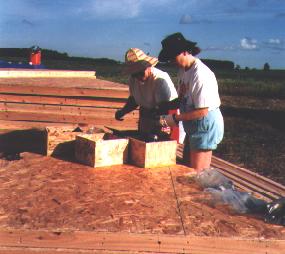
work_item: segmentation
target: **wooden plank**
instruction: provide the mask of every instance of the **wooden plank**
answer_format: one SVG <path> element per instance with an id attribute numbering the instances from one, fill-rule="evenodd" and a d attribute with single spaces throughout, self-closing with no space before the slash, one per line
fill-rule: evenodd
<path id="1" fill-rule="evenodd" d="M 112 89 L 100 89 L 82 88 L 78 88 L 70 87 L 72 88 L 48 87 L 45 88 L 41 87 L 26 86 L 24 87 L 12 86 L 8 86 L 2 87 L 0 84 L 0 93 L 7 94 L 26 94 L 33 95 L 31 94 L 40 95 L 49 95 L 70 96 L 74 96 L 83 97 L 81 96 L 91 97 L 89 96 L 108 98 L 108 97 L 125 99 L 129 96 L 129 92 L 127 91 L 122 90 L 115 93 Z"/>
<path id="2" fill-rule="evenodd" d="M 103 108 L 99 107 L 79 106 L 57 105 L 34 104 L 12 103 L 8 103 L 0 102 L 0 113 L 1 111 L 8 112 L 31 112 L 54 113 L 63 114 L 82 115 L 97 114 L 97 116 L 101 116 L 102 118 L 111 117 L 109 118 L 114 118 L 116 110 L 118 109 L 114 108 Z M 125 116 L 124 118 L 129 119 L 127 118 L 133 117 L 138 119 L 139 115 L 139 114 L 138 110 L 134 110 Z"/>
<path id="3" fill-rule="evenodd" d="M 50 126 L 54 127 L 57 126 L 61 128 L 68 127 L 66 128 L 74 129 L 79 126 L 77 125 L 79 124 L 60 123 L 42 122 L 31 121 L 33 122 L 27 121 L 14 121 L 4 120 L 0 120 L 0 130 L 4 131 L 19 130 L 33 129 L 38 129 L 45 130 L 46 127 Z M 81 126 L 80 127 L 88 128 L 88 124 L 84 124 L 85 125 Z"/>
<path id="4" fill-rule="evenodd" d="M 265 197 L 267 201 L 271 201 L 272 199 L 276 199 L 280 197 L 280 196 L 273 193 L 265 189 L 261 188 L 253 183 L 250 182 L 242 179 L 237 176 L 231 174 L 224 170 L 219 168 L 218 170 L 224 175 L 233 181 L 235 185 L 238 184 L 239 184 L 245 188 L 247 188 L 248 192 L 252 193 L 253 192 L 259 193 L 260 194 L 264 197 Z"/>
<path id="5" fill-rule="evenodd" d="M 256 173 L 244 168 L 239 167 L 227 161 L 223 160 L 220 158 L 213 156 L 213 163 L 220 163 L 220 165 L 224 165 L 224 168 L 226 165 L 228 169 L 234 170 L 238 170 L 238 171 L 251 176 L 254 177 L 258 178 L 259 182 L 263 182 L 269 184 L 276 187 L 277 188 L 276 191 L 278 191 L 283 190 L 282 194 L 284 197 L 285 193 L 285 186 L 274 181 L 270 179 Z"/>
<path id="6" fill-rule="evenodd" d="M 130 163 L 140 167 L 146 168 L 150 168 L 167 166 L 176 164 L 176 145 L 177 145 L 176 141 L 170 141 L 148 142 L 144 142 L 134 138 L 130 138 Z"/>
<path id="7" fill-rule="evenodd" d="M 61 128 L 53 127 L 47 127 L 45 131 L 46 131 L 47 138 L 46 140 L 46 144 L 42 145 L 47 148 L 46 149 L 44 153 L 44 155 L 51 156 L 51 155 L 56 156 L 63 156 L 74 155 L 74 147 L 76 136 L 81 133 L 79 132 L 74 132 L 74 129 Z"/>
<path id="8" fill-rule="evenodd" d="M 242 174 L 239 173 L 241 172 L 236 172 L 232 173 L 229 169 L 225 168 L 222 165 L 218 166 L 215 164 L 213 164 L 220 172 L 229 178 L 235 183 L 239 183 L 246 187 L 247 187 L 252 191 L 258 192 L 259 193 L 268 199 L 269 198 L 272 200 L 282 197 L 282 195 L 277 189 L 277 193 L 275 187 L 266 183 L 260 183 L 260 179 L 257 177 L 252 178 L 251 176 L 246 177 L 246 175 Z"/>
<path id="9" fill-rule="evenodd" d="M 230 176 L 234 178 L 236 178 L 235 177 L 240 179 L 240 181 L 245 181 L 250 183 L 255 186 L 256 186 L 256 189 L 261 189 L 266 193 L 272 193 L 272 199 L 279 197 L 284 196 L 285 192 L 283 189 L 284 188 L 281 184 L 281 187 L 278 187 L 280 184 L 276 183 L 269 179 L 268 178 L 268 182 L 267 179 L 260 175 L 252 172 L 250 173 L 244 172 L 246 171 L 240 170 L 236 165 L 234 168 L 225 164 L 218 162 L 218 164 L 216 160 L 211 164 L 217 168 L 219 169 L 226 174 L 232 175 Z"/>
<path id="10" fill-rule="evenodd" d="M 97 116 L 96 114 L 92 115 L 80 115 L 64 114 L 52 113 L 30 112 L 17 112 L 13 111 L 9 112 L 0 111 L 0 119 L 3 120 L 26 121 L 24 120 L 35 121 L 41 121 L 55 123 L 63 123 L 86 124 L 92 124 L 98 126 L 106 126 L 104 125 L 112 126 L 116 128 L 123 128 L 127 125 L 131 128 L 136 128 L 138 121 L 137 119 L 127 115 L 124 121 L 118 121 L 113 118 L 110 114 L 107 116 Z"/>
<path id="11" fill-rule="evenodd" d="M 78 96 L 80 97 L 85 96 L 90 97 L 90 96 L 110 98 L 127 98 L 129 95 L 128 87 L 125 85 L 117 83 L 104 80 L 97 79 L 83 78 L 78 79 L 74 78 L 36 78 L 8 79 L 0 79 L 0 93 L 7 94 L 31 94 L 44 95 L 67 96 Z"/>
<path id="12" fill-rule="evenodd" d="M 127 162 L 128 156 L 128 143 L 129 143 L 128 139 L 119 138 L 115 138 L 115 137 L 105 133 L 98 133 L 100 134 L 94 133 L 96 134 L 80 134 L 76 136 L 75 147 L 75 157 L 77 161 L 83 164 L 93 167 L 100 167 L 116 165 L 121 165 Z"/>
<path id="13" fill-rule="evenodd" d="M 284 197 L 284 186 L 269 179 L 251 171 L 247 169 L 241 168 L 229 162 L 223 160 L 214 156 L 213 155 L 211 166 L 217 168 L 229 178 L 233 181 L 236 186 L 245 191 L 249 192 L 253 192 L 258 197 L 260 197 L 268 201 L 273 200 L 283 195 Z M 182 158 L 183 145 L 179 145 L 177 149 L 177 154 L 178 158 Z"/>
<path id="14" fill-rule="evenodd" d="M 126 101 L 125 99 L 108 98 L 104 98 L 90 97 L 91 98 L 86 97 L 78 98 L 54 96 L 43 96 L 39 95 L 33 96 L 21 94 L 22 95 L 14 94 L 1 94 L 0 97 L 0 102 L 11 103 L 25 103 L 38 104 L 55 105 L 76 106 L 83 106 L 102 107 L 106 107 L 119 108 L 123 107 Z"/>
<path id="15" fill-rule="evenodd" d="M 0 252 L 5 251 L 9 254 L 9 247 L 13 254 L 13 247 L 17 251 L 22 250 L 29 254 L 40 250 L 43 253 L 53 251 L 60 253 L 67 253 L 65 252 L 76 253 L 83 251 L 89 253 L 92 251 L 113 251 L 121 253 L 124 252 L 141 252 L 164 253 L 177 253 L 208 254 L 212 253 L 227 254 L 280 254 L 284 253 L 285 245 L 285 240 L 270 240 L 254 239 L 203 237 L 168 235 L 146 234 L 111 233 L 99 232 L 91 232 L 79 231 L 71 232 L 49 231 L 35 231 L 12 230 L 8 231 L 0 231 Z"/>
<path id="16" fill-rule="evenodd" d="M 91 78 L 96 78 L 96 72 L 94 71 L 84 71 L 64 70 L 60 70 L 40 69 L 34 69 L 36 70 L 28 69 L 0 69 L 0 78 L 15 78 L 44 77 L 48 78 L 55 77 L 61 77 L 61 78 L 65 77 L 82 78 L 86 77 Z"/>

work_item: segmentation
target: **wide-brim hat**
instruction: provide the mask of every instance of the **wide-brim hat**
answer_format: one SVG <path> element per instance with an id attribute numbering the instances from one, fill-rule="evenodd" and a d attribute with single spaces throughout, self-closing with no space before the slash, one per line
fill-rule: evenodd
<path id="1" fill-rule="evenodd" d="M 126 52 L 125 57 L 125 62 L 123 66 L 123 72 L 126 73 L 131 74 L 139 72 L 144 70 L 149 67 L 154 66 L 158 63 L 158 59 L 154 57 L 152 57 L 146 54 L 141 50 L 137 48 L 131 48 Z"/>
<path id="2" fill-rule="evenodd" d="M 188 39 L 187 41 L 181 33 L 175 33 L 168 36 L 164 39 L 161 42 L 162 46 L 162 50 L 160 52 L 158 57 L 159 61 L 164 62 L 170 61 L 174 59 L 176 56 L 185 51 L 186 51 L 193 55 L 194 56 L 198 54 L 201 50 L 200 48 L 196 46 L 198 44 L 189 40 Z"/>

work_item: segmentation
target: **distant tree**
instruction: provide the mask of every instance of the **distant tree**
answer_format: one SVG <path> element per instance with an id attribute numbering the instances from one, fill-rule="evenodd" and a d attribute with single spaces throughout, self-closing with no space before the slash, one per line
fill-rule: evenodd
<path id="1" fill-rule="evenodd" d="M 241 69 L 240 65 L 236 65 L 235 70 L 240 70 Z"/>
<path id="2" fill-rule="evenodd" d="M 214 70 L 234 70 L 234 62 L 230 61 L 222 60 L 204 59 L 201 59 L 208 67 Z"/>
<path id="3" fill-rule="evenodd" d="M 247 70 L 250 70 L 249 67 L 248 68 L 246 65 L 245 70 L 249 71 Z"/>
<path id="4" fill-rule="evenodd" d="M 270 65 L 267 63 L 265 63 L 263 69 L 265 71 L 269 71 L 270 69 Z"/>

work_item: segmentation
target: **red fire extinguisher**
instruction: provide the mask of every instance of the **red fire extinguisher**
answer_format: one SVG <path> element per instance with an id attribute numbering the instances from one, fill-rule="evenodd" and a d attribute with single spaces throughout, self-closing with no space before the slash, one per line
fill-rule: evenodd
<path id="1" fill-rule="evenodd" d="M 41 63 L 41 49 L 37 46 L 33 46 L 29 49 L 31 49 L 30 52 L 30 64 L 33 65 L 40 65 Z"/>

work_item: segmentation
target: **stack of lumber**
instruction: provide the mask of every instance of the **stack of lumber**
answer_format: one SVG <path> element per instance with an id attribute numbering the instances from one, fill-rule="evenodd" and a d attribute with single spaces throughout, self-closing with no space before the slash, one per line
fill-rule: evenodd
<path id="1" fill-rule="evenodd" d="M 89 124 L 99 126 L 107 125 L 112 127 L 121 128 L 127 124 L 129 128 L 137 128 L 138 112 L 136 111 L 126 116 L 123 122 L 114 120 L 114 114 L 117 109 L 123 106 L 128 96 L 128 88 L 124 85 L 103 80 L 96 79 L 95 72 L 79 71 L 58 71 L 42 70 L 38 71 L 22 70 L 0 70 L 0 120 L 2 120 L 2 129 L 4 124 L 3 120 L 16 121 L 56 123 L 83 124 Z"/>

